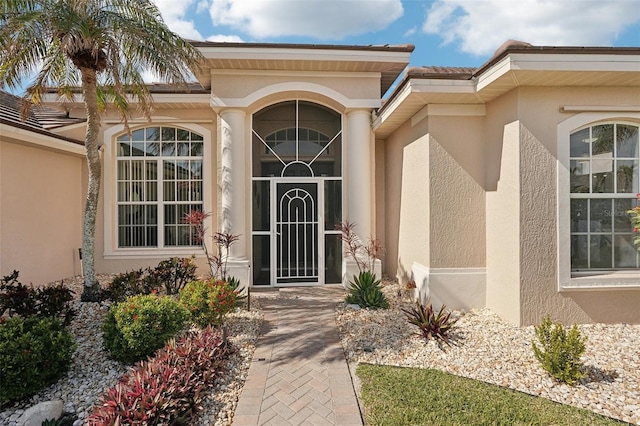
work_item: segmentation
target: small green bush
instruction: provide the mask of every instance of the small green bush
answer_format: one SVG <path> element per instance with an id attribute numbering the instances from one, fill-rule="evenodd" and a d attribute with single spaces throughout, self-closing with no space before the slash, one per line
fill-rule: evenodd
<path id="1" fill-rule="evenodd" d="M 362 307 L 376 309 L 381 308 L 386 309 L 389 307 L 389 303 L 380 286 L 380 280 L 376 279 L 375 274 L 369 271 L 365 271 L 356 276 L 353 277 L 353 281 L 350 282 L 349 294 L 345 298 L 346 303 L 353 304 L 357 304 Z"/>
<path id="2" fill-rule="evenodd" d="M 533 351 L 536 358 L 544 369 L 556 380 L 570 384 L 574 384 L 580 379 L 585 376 L 581 370 L 583 365 L 580 359 L 586 348 L 585 344 L 587 339 L 583 337 L 575 324 L 567 332 L 562 325 L 558 323 L 553 323 L 548 315 L 539 326 L 535 327 L 535 332 L 541 346 L 539 348 L 534 341 L 532 344 Z"/>
<path id="3" fill-rule="evenodd" d="M 441 340 L 447 344 L 450 344 L 449 337 L 449 333 L 451 329 L 458 320 L 450 318 L 452 313 L 446 311 L 446 306 L 443 304 L 438 312 L 434 311 L 430 298 L 425 305 L 416 300 L 416 305 L 411 309 L 401 309 L 406 313 L 408 322 L 420 328 L 422 337 L 426 340 L 435 339 Z"/>
<path id="4" fill-rule="evenodd" d="M 6 402 L 20 399 L 34 394 L 49 385 L 55 382 L 69 369 L 75 346 L 73 337 L 60 320 L 49 317 L 41 318 L 33 317 L 25 318 L 15 317 L 0 323 L 0 405 Z"/>
<path id="5" fill-rule="evenodd" d="M 168 296 L 162 297 L 154 294 L 134 296 L 111 307 L 108 313 L 102 328 L 104 346 L 115 360 L 130 363 L 141 360 L 151 355 L 167 341 L 181 330 L 189 317 L 189 313 L 174 297 Z"/>
<path id="6" fill-rule="evenodd" d="M 237 295 L 233 288 L 225 281 L 219 280 L 212 279 L 204 281 L 194 281 L 186 285 L 184 289 L 180 292 L 180 302 L 187 308 L 190 313 L 192 321 L 200 327 L 205 327 L 209 325 L 218 326 L 222 325 L 225 317 L 228 313 L 234 310 L 236 303 Z"/>

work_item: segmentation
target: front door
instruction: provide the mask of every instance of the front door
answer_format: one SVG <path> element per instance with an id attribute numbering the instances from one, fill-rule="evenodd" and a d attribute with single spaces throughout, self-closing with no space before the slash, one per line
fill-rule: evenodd
<path id="1" fill-rule="evenodd" d="M 320 277 L 320 254 L 322 250 L 320 246 L 321 239 L 319 233 L 319 209 L 318 182 L 276 182 L 276 198 L 277 204 L 273 218 L 275 222 L 272 227 L 275 232 L 274 244 L 272 257 L 275 264 L 272 269 L 275 276 L 272 281 L 279 286 L 290 284 L 318 284 Z"/>

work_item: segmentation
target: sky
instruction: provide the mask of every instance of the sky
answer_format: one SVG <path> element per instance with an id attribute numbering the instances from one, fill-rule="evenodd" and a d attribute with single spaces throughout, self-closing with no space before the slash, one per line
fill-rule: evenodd
<path id="1" fill-rule="evenodd" d="M 199 40 L 239 42 L 359 45 L 412 44 L 416 46 L 409 66 L 454 66 L 477 67 L 485 63 L 502 43 L 511 38 L 542 46 L 629 46 L 640 47 L 640 0 L 154 0 L 169 28 L 185 38 Z"/>

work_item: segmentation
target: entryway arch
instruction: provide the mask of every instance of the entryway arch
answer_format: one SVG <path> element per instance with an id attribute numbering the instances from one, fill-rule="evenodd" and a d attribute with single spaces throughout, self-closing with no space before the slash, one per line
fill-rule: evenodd
<path id="1" fill-rule="evenodd" d="M 342 219 L 342 179 L 343 135 L 342 114 L 325 106 L 305 100 L 289 100 L 264 107 L 252 116 L 252 246 L 253 284 L 277 286 L 296 285 L 310 285 L 340 282 L 342 273 L 342 251 L 339 232 L 335 228 Z"/>

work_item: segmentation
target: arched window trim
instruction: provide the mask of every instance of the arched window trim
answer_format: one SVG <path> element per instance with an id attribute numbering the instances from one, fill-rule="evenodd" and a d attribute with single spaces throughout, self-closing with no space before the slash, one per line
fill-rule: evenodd
<path id="1" fill-rule="evenodd" d="M 167 241 L 165 231 L 166 220 L 164 213 L 165 205 L 172 204 L 164 199 L 163 181 L 158 186 L 158 200 L 155 201 L 159 215 L 157 226 L 158 244 L 146 246 L 122 247 L 119 241 L 119 205 L 128 204 L 118 197 L 118 162 L 126 158 L 118 152 L 118 140 L 127 134 L 124 125 L 119 124 L 107 129 L 104 134 L 104 201 L 104 215 L 105 219 L 104 234 L 104 253 L 105 259 L 122 257 L 159 258 L 164 258 L 169 255 L 174 256 L 188 256 L 195 253 L 201 257 L 200 244 L 192 242 L 188 245 L 172 245 Z M 211 200 L 212 183 L 210 178 L 211 172 L 211 134 L 210 130 L 200 125 L 192 123 L 177 123 L 164 120 L 160 123 L 148 123 L 131 129 L 132 133 L 155 128 L 169 128 L 200 136 L 202 140 L 192 141 L 202 143 L 202 149 L 199 155 L 183 155 L 137 156 L 131 158 L 156 162 L 163 165 L 159 170 L 164 173 L 164 161 L 180 162 L 189 161 L 199 161 L 200 178 L 195 180 L 202 191 L 198 201 L 188 204 L 193 204 L 205 211 L 211 211 L 212 207 Z M 174 183 L 187 183 L 191 186 L 195 179 L 175 179 Z M 212 221 L 209 217 L 204 224 L 208 227 L 212 227 Z M 181 227 L 181 223 L 168 224 L 168 226 Z M 187 204 L 180 201 L 174 201 L 174 205 Z"/>

